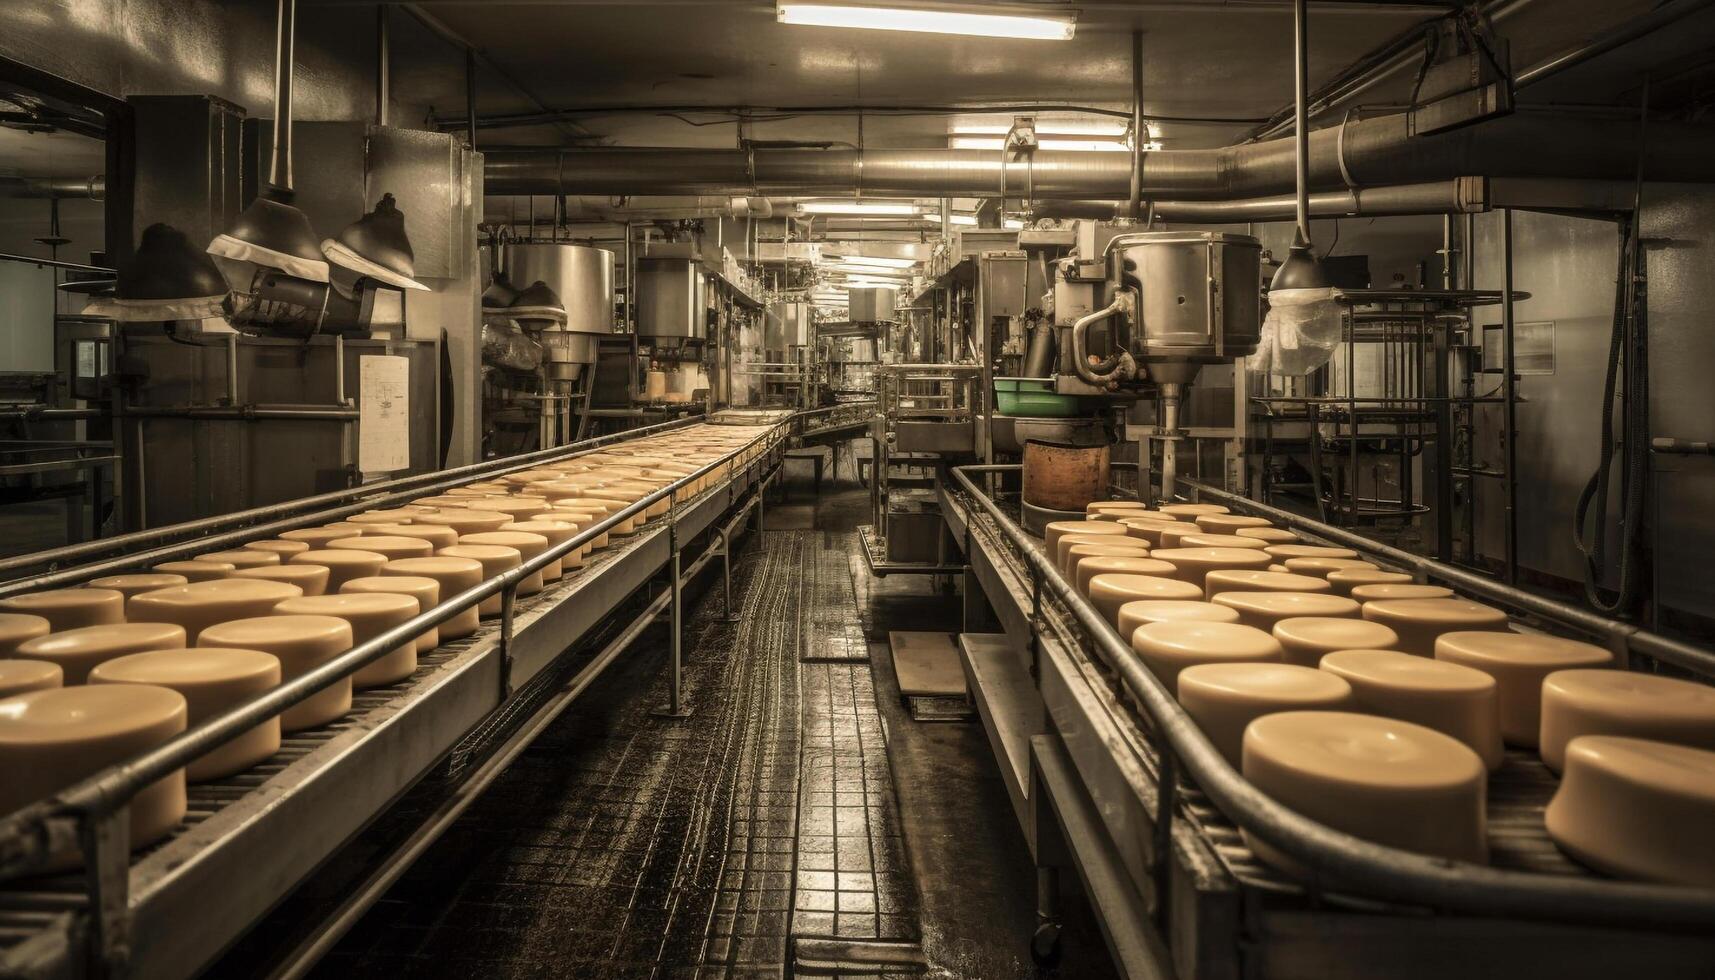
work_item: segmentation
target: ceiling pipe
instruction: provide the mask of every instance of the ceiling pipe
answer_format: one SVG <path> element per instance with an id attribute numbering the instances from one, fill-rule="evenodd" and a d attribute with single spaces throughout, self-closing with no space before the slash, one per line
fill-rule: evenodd
<path id="1" fill-rule="evenodd" d="M 756 147 L 749 149 L 581 148 L 485 148 L 485 187 L 489 194 L 724 194 L 738 196 L 839 195 L 988 198 L 1030 187 L 1032 200 L 1130 199 L 1132 155 L 1045 150 L 1007 160 L 988 151 L 939 149 L 814 149 Z M 1457 176 L 1618 179 L 1636 172 L 1635 127 L 1627 121 L 1566 114 L 1519 112 L 1505 117 L 1429 136 L 1410 136 L 1404 113 L 1358 119 L 1309 133 L 1309 185 L 1313 190 L 1445 180 Z M 1286 193 L 1296 187 L 1292 138 L 1212 149 L 1154 151 L 1144 155 L 1142 195 L 1151 198 L 1226 200 Z M 1653 180 L 1702 181 L 1715 178 L 1707 162 L 1715 156 L 1715 128 L 1677 123 L 1653 125 L 1647 164 Z"/>
<path id="2" fill-rule="evenodd" d="M 1480 177 L 1463 177 L 1450 180 L 1320 192 L 1310 195 L 1307 204 L 1309 217 L 1324 218 L 1474 213 L 1490 210 L 1489 181 Z M 1299 202 L 1295 193 L 1221 201 L 1155 200 L 1151 202 L 1157 220 L 1196 224 L 1217 224 L 1295 220 Z M 1100 201 L 1044 201 L 1032 211 L 1035 218 L 1077 218 L 1109 220 L 1125 216 L 1130 206 L 1126 200 Z"/>
<path id="3" fill-rule="evenodd" d="M 0 178 L 0 196 L 31 199 L 88 199 L 101 202 L 105 197 L 105 178 L 102 174 L 85 178 Z"/>

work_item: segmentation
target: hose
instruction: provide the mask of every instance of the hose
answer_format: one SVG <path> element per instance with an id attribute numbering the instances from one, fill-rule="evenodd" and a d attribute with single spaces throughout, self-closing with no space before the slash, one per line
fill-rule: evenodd
<path id="1" fill-rule="evenodd" d="M 1088 362 L 1087 333 L 1090 326 L 1130 310 L 1127 293 L 1123 289 L 1109 305 L 1077 319 L 1071 327 L 1071 359 L 1074 370 L 1081 380 L 1095 387 L 1111 388 L 1135 376 L 1135 365 L 1127 352 L 1121 351 L 1092 366 Z"/>

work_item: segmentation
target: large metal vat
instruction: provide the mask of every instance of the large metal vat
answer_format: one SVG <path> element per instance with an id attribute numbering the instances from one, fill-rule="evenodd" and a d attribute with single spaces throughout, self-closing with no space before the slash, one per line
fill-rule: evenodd
<path id="1" fill-rule="evenodd" d="M 1260 287 L 1260 241 L 1250 236 L 1213 232 L 1170 231 L 1129 234 L 1112 239 L 1108 253 L 1110 286 L 1135 290 L 1139 305 L 1128 347 L 1137 362 L 1176 362 L 1209 363 L 1228 361 L 1255 353 L 1260 337 L 1261 320 Z"/>
<path id="2" fill-rule="evenodd" d="M 812 342 L 811 335 L 812 322 L 809 304 L 801 302 L 778 302 L 769 306 L 765 320 L 765 348 L 772 350 L 785 350 L 789 348 L 807 346 Z"/>
<path id="3" fill-rule="evenodd" d="M 852 322 L 893 322 L 896 317 L 896 300 L 897 294 L 894 289 L 882 287 L 852 288 L 848 291 L 848 319 Z"/>
<path id="4" fill-rule="evenodd" d="M 505 271 L 509 282 L 521 291 L 540 279 L 559 295 L 568 315 L 566 330 L 576 333 L 610 334 L 613 330 L 614 290 L 614 254 L 599 248 L 557 243 L 508 244 L 504 252 Z"/>
<path id="5" fill-rule="evenodd" d="M 658 341 L 702 340 L 706 337 L 707 319 L 704 295 L 705 273 L 695 260 L 680 258 L 645 258 L 637 261 L 637 334 Z"/>

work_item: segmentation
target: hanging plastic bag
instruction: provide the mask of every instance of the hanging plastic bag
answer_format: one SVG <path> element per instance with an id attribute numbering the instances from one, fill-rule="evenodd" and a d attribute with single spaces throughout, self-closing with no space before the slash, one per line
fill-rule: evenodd
<path id="1" fill-rule="evenodd" d="M 1342 338 L 1344 317 L 1338 299 L 1339 291 L 1332 287 L 1271 290 L 1268 294 L 1269 308 L 1258 350 L 1250 364 L 1252 370 L 1287 376 L 1304 375 L 1326 364 Z"/>

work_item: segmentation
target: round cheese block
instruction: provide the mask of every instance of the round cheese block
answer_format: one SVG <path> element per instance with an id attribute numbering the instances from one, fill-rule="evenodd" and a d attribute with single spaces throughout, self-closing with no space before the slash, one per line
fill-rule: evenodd
<path id="1" fill-rule="evenodd" d="M 625 480 L 612 483 L 598 489 L 592 489 L 588 495 L 592 497 L 605 498 L 622 501 L 629 506 L 650 496 L 659 488 L 656 484 L 638 480 Z M 647 506 L 643 512 L 644 519 L 652 519 L 667 513 L 671 503 L 669 496 L 662 496 Z"/>
<path id="2" fill-rule="evenodd" d="M 151 685 L 81 685 L 35 691 L 9 698 L 0 709 L 0 773 L 0 813 L 8 813 L 55 794 L 108 767 L 121 763 L 163 744 L 185 730 L 188 715 L 185 697 L 170 689 Z M 177 770 L 137 793 L 128 804 L 130 845 L 136 849 L 163 838 L 183 819 L 186 809 L 185 772 Z M 80 856 L 74 849 L 54 855 L 50 866 L 61 869 L 76 866 Z"/>
<path id="3" fill-rule="evenodd" d="M 341 594 L 358 593 L 392 593 L 410 596 L 418 601 L 419 612 L 427 612 L 440 602 L 440 587 L 437 579 L 425 576 L 391 575 L 383 574 L 349 580 L 341 585 Z M 419 655 L 431 652 L 439 645 L 440 635 L 438 627 L 431 627 L 417 638 L 417 651 Z"/>
<path id="4" fill-rule="evenodd" d="M 1148 505 L 1142 501 L 1124 500 L 1099 500 L 1090 502 L 1085 506 L 1086 519 L 1117 521 L 1120 517 L 1135 516 L 1148 512 Z"/>
<path id="5" fill-rule="evenodd" d="M 1355 550 L 1341 547 L 1300 544 L 1271 544 L 1265 549 L 1270 555 L 1283 562 L 1292 558 L 1331 558 L 1356 559 L 1360 556 Z"/>
<path id="6" fill-rule="evenodd" d="M 1117 522 L 1124 528 L 1127 535 L 1138 539 L 1151 548 L 1162 546 L 1162 535 L 1169 530 L 1181 531 L 1188 527 L 1195 527 L 1154 513 L 1144 517 L 1122 517 Z"/>
<path id="7" fill-rule="evenodd" d="M 396 514 L 386 511 L 373 511 L 352 515 L 345 518 L 345 523 L 368 525 L 388 525 L 400 523 L 409 523 L 411 514 Z"/>
<path id="8" fill-rule="evenodd" d="M 197 556 L 199 560 L 232 564 L 235 569 L 281 564 L 281 556 L 278 552 L 266 550 L 235 549 L 204 553 Z"/>
<path id="9" fill-rule="evenodd" d="M 1184 620 L 1236 623 L 1238 619 L 1236 612 L 1227 607 L 1197 600 L 1134 600 L 1121 606 L 1118 613 L 1116 631 L 1129 644 L 1137 628 L 1148 623 Z"/>
<path id="10" fill-rule="evenodd" d="M 1385 570 L 1378 568 L 1347 567 L 1333 569 L 1327 572 L 1326 579 L 1337 594 L 1351 596 L 1354 588 L 1366 585 L 1395 584 L 1412 584 L 1412 576 L 1406 573 Z"/>
<path id="11" fill-rule="evenodd" d="M 309 542 L 283 539 L 268 539 L 248 543 L 245 547 L 250 550 L 278 552 L 283 562 L 292 555 L 311 549 Z"/>
<path id="12" fill-rule="evenodd" d="M 1549 674 L 1542 683 L 1539 753 L 1544 763 L 1558 774 L 1563 768 L 1567 743 L 1584 735 L 1619 735 L 1715 750 L 1715 688 L 1692 681 L 1619 669 L 1566 669 Z"/>
<path id="13" fill-rule="evenodd" d="M 1182 707 L 1235 769 L 1241 766 L 1244 731 L 1255 718 L 1282 711 L 1311 710 L 1341 711 L 1349 709 L 1353 693 L 1345 680 L 1335 674 L 1308 667 L 1279 663 L 1247 662 L 1239 663 L 1205 663 L 1183 669 L 1177 677 L 1177 696 Z"/>
<path id="14" fill-rule="evenodd" d="M 1228 534 L 1199 533 L 1180 537 L 1177 542 L 1177 547 L 1202 547 L 1247 548 L 1262 551 L 1268 544 L 1257 539 Z M 1168 537 L 1164 533 L 1164 540 Z"/>
<path id="15" fill-rule="evenodd" d="M 1352 687 L 1356 704 L 1365 711 L 1418 724 L 1453 737 L 1472 748 L 1490 771 L 1498 768 L 1504 759 L 1495 682 L 1488 674 L 1470 668 L 1395 651 L 1350 649 L 1325 654 L 1319 668 L 1342 676 Z"/>
<path id="16" fill-rule="evenodd" d="M 434 549 L 432 543 L 421 538 L 375 534 L 352 538 L 338 539 L 328 544 L 331 550 L 352 550 L 370 552 L 381 555 L 388 560 L 411 557 L 423 557 L 432 555 Z"/>
<path id="17" fill-rule="evenodd" d="M 573 526 L 575 534 L 590 528 L 602 519 L 604 513 L 596 509 L 581 509 L 556 506 L 540 517 L 539 521 L 564 523 Z M 562 558 L 563 572 L 583 568 L 586 559 L 597 546 L 607 538 L 605 533 L 588 540 L 573 552 L 569 552 Z"/>
<path id="18" fill-rule="evenodd" d="M 1385 650 L 1393 648 L 1398 641 L 1397 635 L 1386 626 L 1353 617 L 1306 616 L 1281 619 L 1274 624 L 1271 633 L 1282 646 L 1285 662 L 1310 667 L 1318 667 L 1324 656 L 1335 651 L 1357 649 Z"/>
<path id="19" fill-rule="evenodd" d="M 1171 620 L 1141 625 L 1130 636 L 1131 645 L 1142 661 L 1170 692 L 1177 695 L 1178 676 L 1183 669 L 1200 664 L 1262 662 L 1279 662 L 1281 658 L 1280 646 L 1267 633 L 1240 624 L 1194 620 Z"/>
<path id="20" fill-rule="evenodd" d="M 482 563 L 473 559 L 443 556 L 400 559 L 388 562 L 382 569 L 382 576 L 422 577 L 432 579 L 438 584 L 440 601 L 446 601 L 479 584 L 484 578 Z M 479 614 L 476 606 L 469 606 L 441 625 L 439 629 L 441 641 L 457 640 L 475 633 L 479 626 Z"/>
<path id="21" fill-rule="evenodd" d="M 1295 532 L 1284 528 L 1268 527 L 1246 527 L 1238 529 L 1233 532 L 1237 536 L 1254 538 L 1272 544 L 1296 543 L 1299 539 Z"/>
<path id="22" fill-rule="evenodd" d="M 437 556 L 476 560 L 482 567 L 481 577 L 488 580 L 522 564 L 522 553 L 516 548 L 492 545 L 470 545 L 460 544 L 439 550 Z M 502 595 L 498 592 L 481 601 L 478 608 L 479 616 L 499 616 L 502 612 Z"/>
<path id="23" fill-rule="evenodd" d="M 282 682 L 290 681 L 338 657 L 354 646 L 352 629 L 347 621 L 337 617 L 317 615 L 275 615 L 230 621 L 208 627 L 199 639 L 199 646 L 256 650 L 272 655 L 279 661 Z M 345 676 L 288 709 L 278 718 L 283 732 L 290 732 L 326 725 L 348 714 L 352 705 L 352 684 L 350 676 Z"/>
<path id="24" fill-rule="evenodd" d="M 1434 730 L 1397 719 L 1335 711 L 1285 711 L 1253 720 L 1244 732 L 1241 769 L 1245 779 L 1283 805 L 1327 826 L 1379 844 L 1446 859 L 1486 864 L 1486 774 L 1481 759 L 1466 744 Z M 1304 877 L 1307 869 L 1248 832 L 1244 838 L 1259 859 L 1293 876 Z"/>
<path id="25" fill-rule="evenodd" d="M 323 530 L 340 531 L 340 538 L 361 536 L 369 532 L 369 525 L 359 524 L 343 521 L 323 525 Z"/>
<path id="26" fill-rule="evenodd" d="M 1158 543 L 1155 547 L 1166 548 L 1192 547 L 1183 542 L 1192 537 L 1204 537 L 1208 536 L 1193 524 L 1189 523 L 1183 523 L 1170 527 L 1164 527 L 1157 530 Z"/>
<path id="27" fill-rule="evenodd" d="M 620 502 L 579 496 L 574 498 L 566 498 L 556 502 L 552 510 L 558 513 L 585 513 L 595 516 L 599 522 L 623 509 L 624 505 Z M 609 544 L 609 533 L 622 534 L 635 526 L 636 518 L 633 516 L 618 522 L 591 543 L 592 551 L 606 548 Z"/>
<path id="28" fill-rule="evenodd" d="M 1230 509 L 1221 505 L 1201 503 L 1169 503 L 1158 508 L 1161 513 L 1167 514 L 1188 519 L 1194 519 L 1199 516 L 1228 513 Z"/>
<path id="29" fill-rule="evenodd" d="M 1142 600 L 1197 600 L 1201 598 L 1201 589 L 1189 583 L 1166 577 L 1130 574 L 1105 574 L 1089 579 L 1086 595 L 1092 605 L 1109 623 L 1117 626 L 1119 609 L 1127 603 Z"/>
<path id="30" fill-rule="evenodd" d="M 1074 568 L 1075 586 L 1079 592 L 1087 597 L 1090 593 L 1090 582 L 1098 575 L 1117 574 L 1166 577 L 1171 578 L 1176 570 L 1172 565 L 1146 557 L 1121 555 L 1117 556 L 1093 556 L 1081 559 Z"/>
<path id="31" fill-rule="evenodd" d="M 296 541 L 306 544 L 309 549 L 325 549 L 331 541 L 350 536 L 344 531 L 315 527 L 317 528 L 304 528 L 282 532 L 277 536 L 284 540 Z"/>
<path id="32" fill-rule="evenodd" d="M 513 521 L 509 515 L 481 510 L 465 510 L 450 509 L 433 511 L 420 515 L 414 519 L 414 523 L 449 526 L 461 535 L 469 533 L 478 533 L 497 530 Z"/>
<path id="33" fill-rule="evenodd" d="M 133 653 L 181 647 L 186 643 L 187 633 L 183 626 L 166 622 L 131 622 L 79 628 L 41 636 L 21 644 L 12 655 L 19 658 L 50 662 L 61 667 L 66 685 L 84 685 L 91 670 L 108 660 Z"/>
<path id="34" fill-rule="evenodd" d="M 544 535 L 508 530 L 461 535 L 460 544 L 508 547 L 517 550 L 521 556 L 521 562 L 530 562 L 548 549 L 548 540 Z M 517 594 L 522 597 L 540 592 L 543 587 L 543 574 L 540 570 L 522 579 L 517 588 Z"/>
<path id="35" fill-rule="evenodd" d="M 1456 598 L 1454 591 L 1444 586 L 1412 583 L 1377 583 L 1352 586 L 1348 594 L 1354 599 L 1365 603 L 1379 600 Z"/>
<path id="36" fill-rule="evenodd" d="M 365 550 L 331 549 L 313 549 L 287 558 L 288 564 L 307 564 L 325 567 L 330 571 L 324 593 L 337 593 L 341 585 L 350 579 L 378 574 L 381 568 L 389 559 L 382 553 Z"/>
<path id="37" fill-rule="evenodd" d="M 289 600 L 277 606 L 276 614 L 284 616 L 331 616 L 346 620 L 352 628 L 354 647 L 416 616 L 419 612 L 418 601 L 411 596 L 394 593 L 340 593 Z M 353 688 L 360 689 L 392 684 L 410 677 L 417 667 L 416 642 L 406 642 L 356 671 L 352 676 Z"/>
<path id="38" fill-rule="evenodd" d="M 1508 629 L 1508 617 L 1502 610 L 1476 602 L 1453 598 L 1427 598 L 1423 599 L 1388 599 L 1365 601 L 1362 607 L 1363 618 L 1389 626 L 1401 637 L 1397 649 L 1424 657 L 1433 657 L 1436 640 L 1442 633 L 1471 630 L 1502 631 Z"/>
<path id="39" fill-rule="evenodd" d="M 1057 544 L 1062 537 L 1069 534 L 1100 535 L 1111 535 L 1124 536 L 1126 532 L 1125 526 L 1112 521 L 1083 520 L 1085 521 L 1067 520 L 1050 522 L 1045 527 L 1043 541 L 1049 555 L 1058 555 Z"/>
<path id="40" fill-rule="evenodd" d="M 1311 576 L 1252 569 L 1217 569 L 1206 574 L 1204 585 L 1206 598 L 1212 599 L 1216 595 L 1227 592 L 1285 592 L 1314 593 L 1331 591 L 1327 581 Z"/>
<path id="41" fill-rule="evenodd" d="M 304 595 L 320 595 L 325 593 L 330 571 L 326 566 L 304 563 L 288 563 L 280 565 L 238 569 L 229 577 L 233 579 L 257 579 L 281 582 L 297 586 Z"/>
<path id="42" fill-rule="evenodd" d="M 1285 619 L 1301 617 L 1358 617 L 1361 606 L 1353 600 L 1326 592 L 1316 593 L 1294 592 L 1240 592 L 1215 594 L 1210 601 L 1233 608 L 1238 614 L 1240 623 L 1271 633 L 1276 624 Z"/>
<path id="43" fill-rule="evenodd" d="M 544 513 L 550 509 L 550 503 L 546 498 L 535 496 L 516 496 L 506 500 L 491 501 L 483 506 L 490 511 L 505 514 L 515 521 L 527 521 Z"/>
<path id="44" fill-rule="evenodd" d="M 1709 828 L 1715 825 L 1715 751 L 1635 738 L 1587 734 L 1568 744 L 1561 783 L 1545 812 L 1546 830 L 1558 846 L 1577 860 L 1612 876 L 1715 889 L 1715 850 L 1707 846 L 1687 846 L 1687 842 L 1706 840 Z"/>
<path id="45" fill-rule="evenodd" d="M 216 562 L 197 559 L 164 562 L 151 566 L 151 572 L 177 575 L 185 579 L 187 583 L 218 580 L 227 577 L 236 570 L 236 566 L 226 562 Z"/>
<path id="46" fill-rule="evenodd" d="M 1357 559 L 1323 558 L 1290 558 L 1282 562 L 1288 570 L 1297 574 L 1318 576 L 1325 579 L 1328 574 L 1337 571 L 1359 569 L 1378 569 L 1373 563 Z"/>
<path id="47" fill-rule="evenodd" d="M 428 542 L 432 550 L 437 550 L 457 543 L 458 531 L 446 525 L 414 524 L 409 525 L 389 524 L 373 525 L 378 534 L 390 537 L 416 538 Z"/>
<path id="48" fill-rule="evenodd" d="M 1605 649 L 1588 643 L 1549 635 L 1488 631 L 1458 631 L 1440 634 L 1433 651 L 1436 659 L 1480 670 L 1494 678 L 1497 686 L 1502 737 L 1508 744 L 1533 748 L 1538 745 L 1543 680 L 1557 670 L 1611 666 L 1614 657 Z"/>
<path id="49" fill-rule="evenodd" d="M 98 588 L 67 588 L 20 594 L 0 600 L 0 612 L 38 616 L 48 621 L 52 630 L 60 631 L 90 626 L 125 622 L 126 597 L 118 590 Z"/>
<path id="50" fill-rule="evenodd" d="M 58 664 L 42 660 L 14 659 L 0 659 L 0 699 L 32 691 L 62 687 L 64 683 L 64 672 Z"/>
<path id="51" fill-rule="evenodd" d="M 1172 564 L 1175 568 L 1175 577 L 1195 585 L 1201 590 L 1209 572 L 1221 569 L 1245 569 L 1262 570 L 1271 562 L 1265 552 L 1247 548 L 1161 548 L 1151 550 L 1151 557 Z"/>
<path id="52" fill-rule="evenodd" d="M 1131 539 L 1123 539 L 1129 544 L 1119 546 L 1099 543 L 1073 543 L 1068 548 L 1067 543 L 1073 536 L 1061 539 L 1060 548 L 1066 552 L 1066 560 L 1061 570 L 1062 576 L 1075 585 L 1078 581 L 1078 567 L 1084 559 L 1096 557 L 1118 557 L 1147 558 L 1147 549 L 1141 546 L 1142 542 Z"/>
<path id="53" fill-rule="evenodd" d="M 169 623 L 184 627 L 188 644 L 195 644 L 202 629 L 221 622 L 271 614 L 280 602 L 302 596 L 302 590 L 294 585 L 267 580 L 235 578 L 204 582 L 196 582 L 140 594 L 130 600 L 128 608 L 134 622 Z"/>
<path id="54" fill-rule="evenodd" d="M 39 615 L 12 613 L 0 613 L 0 656 L 10 656 L 23 642 L 47 635 L 51 630 L 51 625 L 47 619 Z"/>
<path id="55" fill-rule="evenodd" d="M 571 540 L 578 533 L 577 523 L 546 517 L 539 517 L 528 521 L 518 521 L 508 527 L 507 532 L 538 534 L 547 539 L 551 549 Z M 578 560 L 582 549 L 572 549 L 563 556 L 553 561 L 543 569 L 544 582 L 558 581 L 564 574 L 566 561 L 571 560 L 573 569 L 582 566 Z"/>
<path id="56" fill-rule="evenodd" d="M 1254 516 L 1228 513 L 1196 515 L 1192 520 L 1207 534 L 1234 535 L 1238 530 L 1248 528 L 1268 528 L 1274 526 L 1266 519 Z"/>
<path id="57" fill-rule="evenodd" d="M 1112 549 L 1123 550 L 1141 557 L 1146 557 L 1149 549 L 1145 541 L 1125 535 L 1066 534 L 1059 538 L 1054 549 L 1048 553 L 1064 576 L 1070 577 L 1075 571 L 1075 565 L 1071 559 L 1071 548 L 1084 545 L 1098 545 Z"/>
<path id="58" fill-rule="evenodd" d="M 188 583 L 186 576 L 170 573 L 152 572 L 113 575 L 95 579 L 88 583 L 91 588 L 111 589 L 119 592 L 127 599 L 139 593 Z"/>
<path id="59" fill-rule="evenodd" d="M 162 650 L 128 655 L 108 661 L 91 672 L 90 685 L 154 685 L 169 688 L 183 695 L 188 707 L 190 727 L 224 713 L 279 685 L 281 677 L 280 660 L 268 653 L 246 649 L 205 647 L 201 648 Z M 191 782 L 212 780 L 236 774 L 267 760 L 280 750 L 281 732 L 279 716 L 272 717 L 187 764 L 184 776 Z"/>

